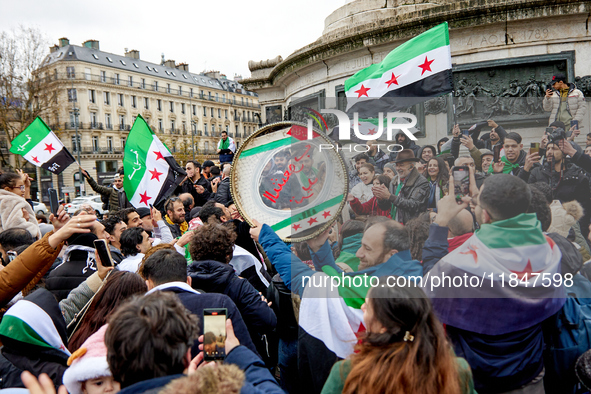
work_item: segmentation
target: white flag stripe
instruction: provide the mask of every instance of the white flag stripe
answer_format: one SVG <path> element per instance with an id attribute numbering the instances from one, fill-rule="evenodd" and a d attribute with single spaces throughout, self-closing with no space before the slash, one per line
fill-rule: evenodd
<path id="1" fill-rule="evenodd" d="M 157 151 L 161 152 L 163 156 L 166 156 L 164 151 L 160 148 L 162 145 L 158 143 L 157 137 L 155 135 L 146 157 L 146 167 L 145 172 L 136 190 L 136 192 L 130 202 L 135 208 L 144 207 L 149 207 L 149 204 L 153 204 L 155 203 L 161 188 L 162 181 L 168 176 L 169 166 L 165 159 L 157 159 L 157 155 L 153 152 Z M 155 173 L 154 170 L 161 174 L 156 178 L 152 179 Z M 141 200 L 143 196 L 151 197 L 148 199 Z M 127 173 L 124 176 L 128 177 L 132 175 Z M 160 182 L 156 181 L 160 178 Z"/>
<path id="2" fill-rule="evenodd" d="M 288 225 L 282 228 L 275 231 L 279 237 L 287 238 L 297 233 L 305 230 L 313 226 L 317 226 L 321 224 L 325 223 L 329 221 L 333 218 L 337 211 L 340 205 L 340 202 L 323 210 L 315 215 L 301 220 L 296 222 L 292 222 Z M 330 216 L 324 217 L 323 212 L 330 212 Z"/>
<path id="3" fill-rule="evenodd" d="M 386 93 L 392 90 L 396 90 L 442 71 L 452 68 L 450 50 L 450 46 L 444 46 L 424 53 L 396 67 L 385 72 L 381 78 L 371 79 L 366 80 L 354 86 L 346 92 L 347 100 L 347 110 L 354 104 L 366 100 L 370 100 L 382 97 Z M 425 71 L 419 66 L 425 63 L 425 58 L 433 61 L 430 65 L 431 71 Z M 368 97 L 363 96 L 359 98 L 359 93 L 354 93 L 363 86 L 367 90 Z M 392 78 L 392 72 L 397 79 L 397 84 L 392 83 L 388 88 L 388 83 Z"/>
<path id="4" fill-rule="evenodd" d="M 23 157 L 28 161 L 38 166 L 47 162 L 54 156 L 63 148 L 63 144 L 61 142 L 53 132 L 51 132 L 25 155 Z"/>

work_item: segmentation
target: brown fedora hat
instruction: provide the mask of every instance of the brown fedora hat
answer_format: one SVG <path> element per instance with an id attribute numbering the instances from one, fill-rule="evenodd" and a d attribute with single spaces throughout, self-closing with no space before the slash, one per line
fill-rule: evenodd
<path id="1" fill-rule="evenodd" d="M 394 163 L 399 163 L 409 161 L 419 162 L 419 158 L 414 157 L 414 152 L 410 149 L 403 149 L 403 150 L 399 152 Z"/>

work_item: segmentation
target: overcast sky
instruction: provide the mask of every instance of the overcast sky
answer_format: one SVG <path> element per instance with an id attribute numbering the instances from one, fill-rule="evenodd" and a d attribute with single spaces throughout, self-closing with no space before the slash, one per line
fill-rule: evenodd
<path id="1" fill-rule="evenodd" d="M 53 44 L 61 37 L 68 37 L 71 44 L 80 45 L 87 39 L 99 39 L 101 51 L 124 55 L 124 48 L 140 50 L 140 59 L 159 64 L 163 52 L 167 59 L 189 63 L 190 71 L 196 73 L 206 70 L 219 70 L 232 79 L 235 73 L 249 78 L 248 61 L 269 59 L 280 55 L 286 58 L 295 50 L 311 43 L 321 36 L 324 26 L 324 19 L 333 11 L 345 4 L 346 0 L 308 0 L 284 1 L 280 0 L 220 1 L 206 1 L 102 0 L 96 1 L 62 0 L 55 1 L 39 0 L 0 0 L 0 30 L 8 30 L 19 25 L 39 28 Z"/>

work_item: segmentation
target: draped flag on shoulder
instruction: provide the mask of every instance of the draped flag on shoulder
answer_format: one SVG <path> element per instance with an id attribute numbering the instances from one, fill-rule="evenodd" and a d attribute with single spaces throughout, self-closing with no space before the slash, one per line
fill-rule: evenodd
<path id="1" fill-rule="evenodd" d="M 39 116 L 32 123 L 11 142 L 10 152 L 24 157 L 28 161 L 37 167 L 41 167 L 57 175 L 67 168 L 71 164 L 75 162 L 75 159 L 58 138 Z"/>
<path id="2" fill-rule="evenodd" d="M 456 328 L 487 335 L 500 335 L 528 328 L 555 314 L 564 304 L 565 291 L 561 275 L 561 253 L 554 241 L 543 233 L 535 214 L 521 214 L 516 217 L 484 225 L 461 246 L 445 256 L 424 277 L 423 288 L 432 301 L 435 312 L 443 323 Z"/>
<path id="3" fill-rule="evenodd" d="M 126 142 L 123 162 L 124 166 L 124 189 L 128 199 L 135 208 L 152 206 L 159 208 L 174 191 L 184 178 L 187 173 L 178 165 L 168 149 L 156 136 L 142 117 L 138 115 Z"/>
<path id="4" fill-rule="evenodd" d="M 347 112 L 351 113 L 356 112 L 362 117 L 370 117 L 379 112 L 385 113 L 399 110 L 441 95 L 452 92 L 453 88 L 452 68 L 448 26 L 445 22 L 400 45 L 389 53 L 381 63 L 374 64 L 358 72 L 345 81 L 345 92 L 347 99 Z"/>

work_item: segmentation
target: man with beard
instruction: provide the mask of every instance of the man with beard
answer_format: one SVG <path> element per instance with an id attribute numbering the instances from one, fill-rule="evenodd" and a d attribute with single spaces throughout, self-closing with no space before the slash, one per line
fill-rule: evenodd
<path id="1" fill-rule="evenodd" d="M 400 131 L 395 137 L 396 144 L 400 145 L 405 149 L 411 149 L 415 157 L 418 157 L 418 155 L 420 148 L 414 141 L 410 140 L 408 136 L 404 132 Z M 390 161 L 395 161 L 400 151 L 396 152 L 390 152 Z"/>
<path id="2" fill-rule="evenodd" d="M 132 207 L 128 200 L 123 187 L 123 182 L 124 176 L 122 167 L 119 172 L 115 176 L 113 182 L 113 187 L 100 186 L 89 174 L 86 170 L 82 169 L 82 173 L 93 190 L 103 196 L 108 197 L 109 201 L 109 209 L 111 214 L 115 213 L 121 209 Z"/>
<path id="3" fill-rule="evenodd" d="M 165 219 L 166 223 L 170 229 L 173 237 L 177 238 L 181 236 L 186 232 L 188 228 L 188 224 L 185 219 L 185 211 L 183 202 L 177 197 L 175 197 L 167 200 L 164 207 L 165 207 L 166 213 Z"/>
<path id="4" fill-rule="evenodd" d="M 176 188 L 175 194 L 179 195 L 183 193 L 190 193 L 193 198 L 195 206 L 201 206 L 209 200 L 211 191 L 212 193 L 210 182 L 205 177 L 201 175 L 201 166 L 199 162 L 195 161 L 188 161 L 185 167 L 187 178 Z"/>

